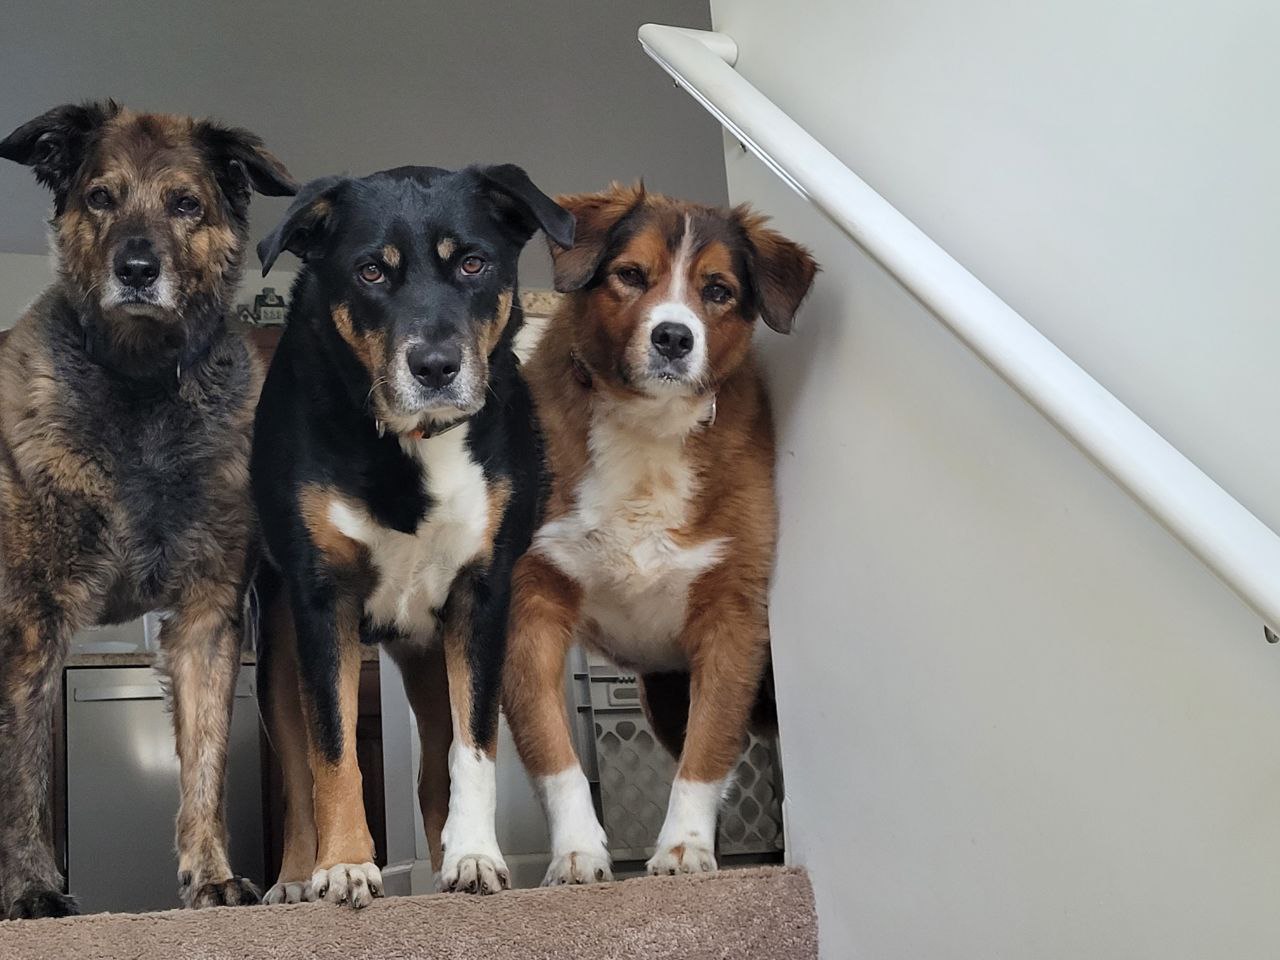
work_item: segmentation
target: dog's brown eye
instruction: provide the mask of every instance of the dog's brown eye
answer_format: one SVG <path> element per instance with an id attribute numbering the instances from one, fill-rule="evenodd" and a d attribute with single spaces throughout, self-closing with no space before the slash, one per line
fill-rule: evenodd
<path id="1" fill-rule="evenodd" d="M 373 263 L 368 263 L 361 267 L 357 274 L 365 283 L 374 284 L 382 282 L 385 278 L 384 274 L 380 267 Z"/>
<path id="2" fill-rule="evenodd" d="M 463 273 L 469 276 L 474 276 L 480 273 L 486 265 L 486 261 L 481 257 L 475 255 L 471 255 L 466 257 L 461 261 L 460 268 Z"/>
<path id="3" fill-rule="evenodd" d="M 86 196 L 86 203 L 91 209 L 102 210 L 109 208 L 112 204 L 112 196 L 109 190 L 101 185 L 90 190 Z"/>
<path id="4" fill-rule="evenodd" d="M 732 297 L 732 293 L 728 287 L 722 284 L 716 283 L 711 283 L 704 287 L 702 293 L 704 299 L 715 304 L 724 304 Z"/>
<path id="5" fill-rule="evenodd" d="M 176 213 L 185 216 L 194 216 L 199 214 L 201 210 L 201 205 L 198 199 L 193 196 L 186 195 L 177 199 L 174 204 L 174 209 Z"/>
<path id="6" fill-rule="evenodd" d="M 641 288 L 646 287 L 646 278 L 644 273 L 640 268 L 633 266 L 625 266 L 617 269 L 616 274 L 621 281 L 630 286 Z"/>

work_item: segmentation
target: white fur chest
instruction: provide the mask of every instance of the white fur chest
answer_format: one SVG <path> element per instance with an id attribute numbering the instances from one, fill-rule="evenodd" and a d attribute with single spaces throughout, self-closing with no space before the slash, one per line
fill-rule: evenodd
<path id="1" fill-rule="evenodd" d="M 673 417 L 672 400 L 631 401 L 615 405 L 597 398 L 589 436 L 589 466 L 577 490 L 574 510 L 540 528 L 534 546 L 583 588 L 583 617 L 588 635 L 621 665 L 646 670 L 676 669 L 686 664 L 677 640 L 686 620 L 689 588 L 696 578 L 721 560 L 726 541 L 720 537 L 691 545 L 676 536 L 690 518 L 691 506 L 699 491 L 699 479 L 684 449 L 686 434 L 706 412 L 682 400 Z M 673 432 L 657 435 L 651 431 L 654 423 L 669 424 Z"/>
<path id="2" fill-rule="evenodd" d="M 378 576 L 377 585 L 366 601 L 365 611 L 376 624 L 396 627 L 420 641 L 434 638 L 438 629 L 437 616 L 460 569 L 483 552 L 489 523 L 489 500 L 481 466 L 471 457 L 465 442 L 469 424 L 429 439 L 401 440 L 407 452 L 424 463 L 424 488 L 430 500 L 430 509 L 413 533 L 400 532 L 378 524 L 364 511 L 337 500 L 330 506 L 330 520 L 339 531 L 366 546 Z"/>

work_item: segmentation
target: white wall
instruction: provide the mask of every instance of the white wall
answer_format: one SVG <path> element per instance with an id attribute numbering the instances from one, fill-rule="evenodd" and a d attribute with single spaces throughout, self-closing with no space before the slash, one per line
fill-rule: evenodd
<path id="1" fill-rule="evenodd" d="M 52 281 L 54 276 L 52 261 L 48 256 L 32 254 L 0 253 L 0 329 L 9 329 Z"/>
<path id="2" fill-rule="evenodd" d="M 726 142 L 730 195 L 773 212 L 781 229 L 811 244 L 827 268 L 793 338 L 763 335 L 778 408 L 783 535 L 772 613 L 794 857 L 814 874 L 826 958 L 1275 957 L 1280 929 L 1280 650 L 1263 644 L 1260 625 L 1230 593 L 846 240 L 747 154 Z M 1280 132 L 1264 103 L 1280 85 L 1280 11 L 1273 3 L 1009 2 L 714 0 L 713 21 L 742 45 L 739 70 L 1269 524 L 1280 530 L 1279 341 L 1272 261 L 1280 247 Z"/>

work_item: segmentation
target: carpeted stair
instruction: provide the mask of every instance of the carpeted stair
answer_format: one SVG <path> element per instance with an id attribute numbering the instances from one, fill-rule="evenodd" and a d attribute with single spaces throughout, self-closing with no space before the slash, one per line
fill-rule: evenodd
<path id="1" fill-rule="evenodd" d="M 454 960 L 565 960 L 569 958 L 671 960 L 722 958 L 737 960 L 817 960 L 817 929 L 811 885 L 803 871 L 768 868 L 726 871 L 716 876 L 645 878 L 594 886 L 512 891 L 488 898 L 447 895 L 386 898 L 359 912 L 326 904 L 179 911 L 139 915 L 101 914 L 62 920 L 0 922 L 0 959 L 9 960 L 253 960 L 307 958 L 318 960 Z"/>

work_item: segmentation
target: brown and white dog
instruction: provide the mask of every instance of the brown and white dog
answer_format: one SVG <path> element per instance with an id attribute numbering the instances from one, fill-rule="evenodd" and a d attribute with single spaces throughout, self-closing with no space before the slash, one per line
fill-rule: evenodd
<path id="1" fill-rule="evenodd" d="M 741 750 L 769 659 L 767 597 L 775 552 L 774 439 L 765 388 L 750 349 L 756 319 L 786 334 L 818 268 L 806 250 L 764 226 L 764 220 L 742 206 L 726 212 L 616 185 L 603 193 L 558 198 L 578 219 L 577 240 L 571 250 L 553 248 L 556 288 L 569 294 L 544 334 L 526 370 L 545 438 L 553 481 L 545 515 L 530 550 L 516 566 L 505 688 L 506 710 L 520 753 L 539 790 L 550 822 L 553 858 L 544 883 L 584 883 L 611 877 L 605 838 L 570 738 L 562 680 L 566 653 L 574 641 L 585 642 L 642 678 L 646 710 L 660 739 L 680 762 L 650 873 L 714 871 L 717 805 Z"/>

